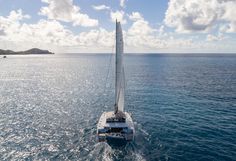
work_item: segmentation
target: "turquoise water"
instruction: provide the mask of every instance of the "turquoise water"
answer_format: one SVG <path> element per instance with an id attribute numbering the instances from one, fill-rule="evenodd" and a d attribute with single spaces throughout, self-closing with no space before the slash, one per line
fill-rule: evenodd
<path id="1" fill-rule="evenodd" d="M 131 113 L 135 124 L 136 132 L 135 141 L 121 148 L 117 147 L 111 147 L 105 143 L 96 143 L 96 124 L 102 112 L 113 109 L 114 97 L 114 62 L 109 66 L 110 55 L 89 55 L 63 54 L 61 55 L 39 56 L 10 56 L 6 59 L 0 59 L 0 160 L 164 160 L 181 161 L 185 160 L 204 161 L 210 160 L 214 161 L 235 160 L 236 156 L 236 56 L 230 55 L 194 55 L 190 56 L 182 55 L 126 55 L 125 60 L 126 77 L 127 83 L 125 108 Z"/>

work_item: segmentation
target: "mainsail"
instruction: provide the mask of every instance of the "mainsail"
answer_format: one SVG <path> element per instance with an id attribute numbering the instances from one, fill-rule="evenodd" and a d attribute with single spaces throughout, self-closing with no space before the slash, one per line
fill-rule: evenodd
<path id="1" fill-rule="evenodd" d="M 124 111 L 124 100 L 125 82 L 124 68 L 123 63 L 123 39 L 122 30 L 120 22 L 116 22 L 116 71 L 115 88 L 115 113 L 117 113 L 119 111 Z"/>

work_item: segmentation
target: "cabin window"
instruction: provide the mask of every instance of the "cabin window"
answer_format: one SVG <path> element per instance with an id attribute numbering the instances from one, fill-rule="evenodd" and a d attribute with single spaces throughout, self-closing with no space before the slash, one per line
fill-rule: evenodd
<path id="1" fill-rule="evenodd" d="M 124 129 L 122 128 L 111 128 L 110 131 L 112 133 L 118 133 L 122 131 Z"/>
<path id="2" fill-rule="evenodd" d="M 126 119 L 124 118 L 110 118 L 106 119 L 107 124 L 108 123 L 117 122 L 123 122 L 124 123 Z"/>

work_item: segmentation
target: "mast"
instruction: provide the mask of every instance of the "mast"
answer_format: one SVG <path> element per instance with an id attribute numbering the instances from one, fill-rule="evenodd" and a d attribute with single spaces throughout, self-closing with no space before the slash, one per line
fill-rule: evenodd
<path id="1" fill-rule="evenodd" d="M 122 30 L 120 22 L 117 22 L 116 20 L 116 70 L 115 87 L 115 113 L 117 113 L 119 111 L 123 112 L 124 110 L 124 91 L 125 85 L 124 74 L 123 57 L 123 37 Z"/>

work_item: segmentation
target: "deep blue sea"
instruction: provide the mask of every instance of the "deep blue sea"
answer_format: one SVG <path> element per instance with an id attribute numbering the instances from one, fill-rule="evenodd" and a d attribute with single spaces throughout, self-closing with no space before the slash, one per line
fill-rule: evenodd
<path id="1" fill-rule="evenodd" d="M 58 55 L 32 56 L 9 56 L 5 59 L 0 58 L 0 160 L 89 160 L 105 160 L 126 161 L 130 160 L 171 161 L 231 161 L 236 160 L 236 55 L 207 55 L 163 54 L 125 55 L 126 91 L 125 109 L 132 114 L 135 125 L 136 133 L 135 140 L 124 147 L 113 147 L 105 143 L 96 143 L 96 124 L 103 111 L 113 110 L 114 98 L 114 56 L 103 54 L 98 55 L 88 54 L 56 54 Z"/>

